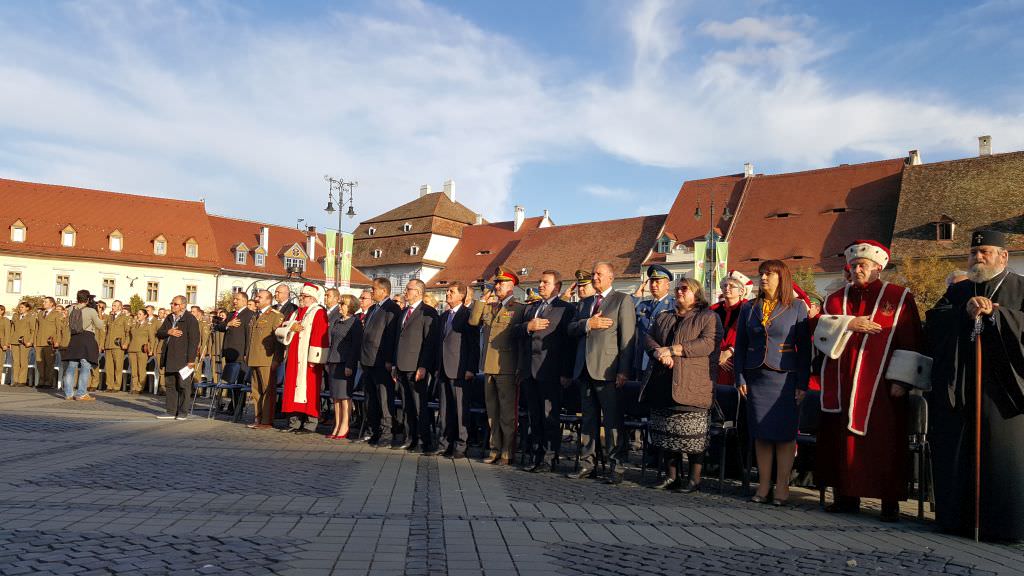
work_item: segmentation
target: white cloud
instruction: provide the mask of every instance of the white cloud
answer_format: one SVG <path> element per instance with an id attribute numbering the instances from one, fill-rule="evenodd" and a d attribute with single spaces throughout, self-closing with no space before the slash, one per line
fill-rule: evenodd
<path id="1" fill-rule="evenodd" d="M 361 12 L 335 11 L 318 18 L 267 23 L 249 15 L 244 4 L 149 2 L 122 4 L 76 2 L 69 5 L 60 22 L 33 28 L 0 21 L 0 152 L 2 176 L 189 198 L 206 197 L 211 211 L 289 223 L 299 216 L 317 224 L 334 224 L 320 209 L 326 203 L 323 173 L 360 181 L 355 206 L 361 217 L 376 214 L 414 197 L 420 184 L 457 178 L 457 197 L 492 220 L 506 219 L 512 179 L 523 164 L 593 147 L 639 164 L 717 172 L 725 166 L 738 173 L 743 162 L 800 168 L 827 165 L 849 150 L 876 157 L 895 157 L 919 147 L 926 158 L 934 147 L 974 152 L 974 135 L 993 134 L 998 150 L 1024 149 L 1024 117 L 956 104 L 941 95 L 888 92 L 835 86 L 827 57 L 843 48 L 806 15 L 783 14 L 690 22 L 687 4 L 658 0 L 625 4 L 621 21 L 627 38 L 612 40 L 635 53 L 626 80 L 600 69 L 566 75 L 566 62 L 551 64 L 515 41 L 479 27 L 456 14 L 416 0 L 357 5 Z M 602 199 L 628 191 L 589 185 L 581 193 Z"/>
<path id="2" fill-rule="evenodd" d="M 634 193 L 626 188 L 609 187 L 602 185 L 588 185 L 581 188 L 584 192 L 594 197 L 604 199 L 620 199 L 625 200 L 634 197 Z"/>

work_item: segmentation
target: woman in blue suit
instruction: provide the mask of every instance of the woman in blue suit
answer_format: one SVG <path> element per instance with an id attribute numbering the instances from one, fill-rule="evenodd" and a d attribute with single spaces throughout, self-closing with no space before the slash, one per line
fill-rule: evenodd
<path id="1" fill-rule="evenodd" d="M 792 276 L 787 266 L 779 260 L 768 260 L 759 265 L 760 291 L 757 298 L 743 305 L 738 320 L 734 360 L 739 391 L 747 400 L 749 429 L 754 442 L 759 478 L 758 490 L 751 501 L 785 505 L 789 495 L 789 481 L 795 455 L 795 441 L 799 416 L 798 408 L 808 386 L 811 344 L 808 323 L 808 310 L 804 302 L 794 297 Z M 775 490 L 771 495 L 773 454 L 777 465 Z"/>

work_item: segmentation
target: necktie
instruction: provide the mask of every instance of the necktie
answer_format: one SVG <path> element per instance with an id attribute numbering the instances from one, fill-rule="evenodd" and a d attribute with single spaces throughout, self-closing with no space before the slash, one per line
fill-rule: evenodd
<path id="1" fill-rule="evenodd" d="M 542 317 L 542 315 L 546 310 L 547 305 L 547 301 L 541 301 L 537 306 L 536 312 L 534 316 L 535 319 Z"/>
<path id="2" fill-rule="evenodd" d="M 599 292 L 595 297 L 595 303 L 593 308 L 592 315 L 596 315 L 600 310 L 603 300 L 603 295 Z"/>
<path id="3" fill-rule="evenodd" d="M 446 322 L 445 327 L 444 335 L 446 336 L 450 333 L 452 325 L 454 315 L 454 311 L 449 311 Z"/>
<path id="4" fill-rule="evenodd" d="M 403 327 L 404 325 L 409 319 L 413 311 L 413 307 L 409 306 L 411 307 L 408 307 L 404 318 L 402 323 Z"/>

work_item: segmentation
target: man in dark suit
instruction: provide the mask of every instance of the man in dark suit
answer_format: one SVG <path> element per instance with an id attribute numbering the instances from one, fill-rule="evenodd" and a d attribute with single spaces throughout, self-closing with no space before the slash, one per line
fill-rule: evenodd
<path id="1" fill-rule="evenodd" d="M 297 305 L 290 301 L 290 289 L 288 285 L 284 284 L 279 284 L 275 290 L 275 301 L 273 308 L 281 313 L 284 319 L 288 320 L 293 312 L 294 312 L 298 309 Z"/>
<path id="2" fill-rule="evenodd" d="M 433 452 L 430 411 L 426 404 L 432 398 L 430 377 L 434 372 L 436 364 L 437 338 L 435 333 L 438 317 L 437 310 L 422 301 L 425 285 L 420 279 L 412 279 L 407 284 L 405 292 L 407 306 L 401 313 L 399 325 L 394 372 L 402 400 L 406 441 L 400 448 L 413 452 L 420 451 L 421 443 L 423 452 Z"/>
<path id="3" fill-rule="evenodd" d="M 221 353 L 224 359 L 225 365 L 224 371 L 240 375 L 246 362 L 246 357 L 249 341 L 249 333 L 253 319 L 257 314 L 247 308 L 248 298 L 244 292 L 236 292 L 232 300 L 234 311 L 228 317 L 227 321 L 212 324 L 213 329 L 224 334 L 221 346 Z"/>
<path id="4" fill-rule="evenodd" d="M 172 419 L 183 420 L 187 419 L 188 405 L 191 395 L 191 387 L 194 374 L 189 374 L 187 378 L 182 377 L 180 370 L 187 367 L 195 371 L 200 339 L 198 320 L 186 310 L 186 298 L 180 295 L 173 298 L 170 311 L 156 334 L 158 339 L 164 342 L 162 361 L 166 391 L 166 415 L 157 416 L 158 419 Z"/>
<path id="5" fill-rule="evenodd" d="M 401 308 L 390 298 L 391 284 L 387 278 L 380 277 L 373 280 L 372 297 L 375 303 L 365 314 L 363 336 L 360 356 L 366 397 L 369 434 L 363 439 L 375 446 L 380 443 L 384 428 L 390 430 L 392 446 L 397 446 L 394 436 L 395 431 L 394 400 L 395 391 L 391 373 L 397 339 L 398 324 L 401 319 Z"/>
<path id="6" fill-rule="evenodd" d="M 520 370 L 521 384 L 526 395 L 530 425 L 530 445 L 535 453 L 528 472 L 542 472 L 552 469 L 552 458 L 559 448 L 561 441 L 560 417 L 562 388 L 570 385 L 573 365 L 573 353 L 567 331 L 568 325 L 574 318 L 575 310 L 572 305 L 559 298 L 561 279 L 558 271 L 546 270 L 541 273 L 538 290 L 541 299 L 528 308 L 516 330 L 522 341 L 520 347 L 522 352 Z"/>
<path id="7" fill-rule="evenodd" d="M 609 464 L 608 483 L 621 483 L 621 470 L 617 468 L 619 461 L 628 455 L 624 436 L 621 432 L 622 416 L 619 404 L 619 390 L 632 375 L 636 315 L 632 300 L 627 294 L 613 290 L 614 270 L 608 262 L 597 262 L 593 268 L 592 283 L 596 293 L 582 302 L 575 318 L 569 327 L 569 335 L 579 338 L 573 375 L 580 384 L 583 419 L 582 426 L 582 465 L 572 478 L 589 478 L 593 476 L 596 442 L 600 439 L 599 426 L 603 425 L 605 454 Z"/>
<path id="8" fill-rule="evenodd" d="M 468 291 L 466 285 L 459 282 L 452 282 L 446 292 L 446 302 L 449 308 L 439 319 L 440 361 L 437 372 L 440 418 L 443 427 L 438 449 L 444 456 L 454 459 L 465 458 L 468 434 L 466 419 L 468 407 L 464 405 L 463 385 L 471 383 L 479 366 L 480 343 L 479 329 L 468 324 L 470 309 L 465 304 Z"/>

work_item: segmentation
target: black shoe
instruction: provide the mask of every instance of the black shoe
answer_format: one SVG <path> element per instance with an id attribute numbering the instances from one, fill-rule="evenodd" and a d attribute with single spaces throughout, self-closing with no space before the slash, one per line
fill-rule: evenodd
<path id="1" fill-rule="evenodd" d="M 405 449 L 408 453 L 424 453 L 424 451 L 420 446 L 416 445 L 412 445 Z"/>
<path id="2" fill-rule="evenodd" d="M 407 441 L 399 445 L 392 444 L 392 448 L 400 450 L 409 450 L 409 449 L 417 446 L 417 443 L 412 441 Z"/>
<path id="3" fill-rule="evenodd" d="M 682 493 L 691 493 L 700 491 L 700 482 L 695 483 L 691 481 L 687 483 L 685 487 L 681 487 L 674 491 Z"/>
<path id="4" fill-rule="evenodd" d="M 606 484 L 613 485 L 621 484 L 623 480 L 623 475 L 621 471 L 617 470 L 613 467 L 610 467 L 605 481 Z"/>
<path id="5" fill-rule="evenodd" d="M 300 429 L 295 429 L 294 432 L 297 435 L 315 434 L 315 431 L 304 428 L 298 428 Z"/>
<path id="6" fill-rule="evenodd" d="M 447 458 L 451 458 L 455 451 L 454 449 L 449 447 L 440 452 L 440 456 Z"/>
<path id="7" fill-rule="evenodd" d="M 466 459 L 467 457 L 465 453 L 463 452 L 453 452 L 452 454 L 445 456 L 448 458 L 452 460 Z"/>
<path id="8" fill-rule="evenodd" d="M 566 477 L 572 479 L 591 479 L 596 477 L 596 470 L 591 466 L 586 464 L 582 464 L 579 470 L 575 472 L 567 474 Z"/>
<path id="9" fill-rule="evenodd" d="M 652 488 L 659 490 L 674 490 L 678 489 L 682 487 L 682 481 L 678 478 L 667 478 Z"/>
<path id="10" fill-rule="evenodd" d="M 541 473 L 550 471 L 551 467 L 549 463 L 543 460 L 538 460 L 534 465 L 530 467 L 525 469 L 526 472 L 533 473 Z"/>

